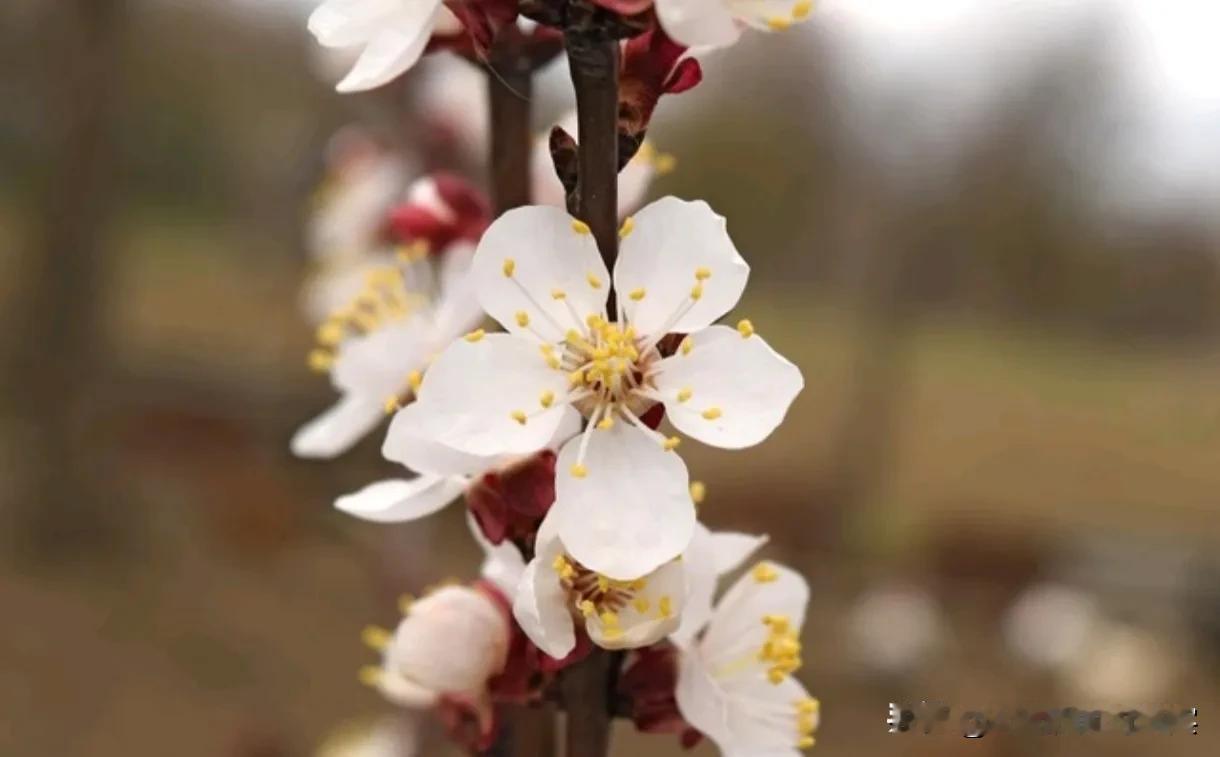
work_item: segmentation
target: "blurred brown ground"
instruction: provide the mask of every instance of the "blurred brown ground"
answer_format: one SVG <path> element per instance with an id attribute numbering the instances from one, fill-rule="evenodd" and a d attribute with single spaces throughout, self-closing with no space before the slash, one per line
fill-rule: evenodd
<path id="1" fill-rule="evenodd" d="M 1220 702 L 1216 661 L 1220 599 L 1215 567 L 1220 531 L 1217 238 L 1203 218 L 1128 218 L 1122 234 L 1061 198 L 1069 189 L 1038 129 L 1097 85 L 1089 50 L 1048 60 L 1042 80 L 1014 95 L 1008 116 L 963 144 L 939 189 L 896 180 L 869 160 L 838 110 L 835 67 L 811 34 L 812 53 L 743 44 L 744 65 L 684 96 L 705 122 L 688 119 L 658 130 L 682 163 L 654 192 L 706 197 L 722 213 L 755 272 L 740 311 L 805 372 L 807 387 L 777 435 L 750 453 L 684 447 L 693 474 L 710 485 L 704 518 L 713 526 L 771 532 L 770 554 L 807 572 L 814 586 L 803 677 L 824 704 L 818 753 L 850 755 L 1215 755 L 1207 714 Z M 76 3 L 89 13 L 111 11 L 106 32 L 78 26 L 90 17 L 29 0 L 0 9 L 0 47 L 18 61 L 0 73 L 0 309 L 6 329 L 0 408 L 0 546 L 0 756 L 306 755 L 338 724 L 390 710 L 354 678 L 370 655 L 357 642 L 364 623 L 391 623 L 396 595 L 475 570 L 478 558 L 456 507 L 416 526 L 382 527 L 355 522 L 331 510 L 332 497 L 394 471 L 378 457 L 376 439 L 330 465 L 293 461 L 286 451 L 292 428 L 332 400 L 327 386 L 303 367 L 311 336 L 296 307 L 304 266 L 299 223 L 326 136 L 370 104 L 333 95 L 311 75 L 298 19 L 269 13 L 246 15 L 200 3 Z M 1201 736 L 895 737 L 883 733 L 886 703 L 932 697 L 961 706 L 1094 706 L 1008 655 L 999 634 L 1000 612 L 1023 585 L 1042 577 L 1077 581 L 1121 617 L 1150 629 L 1180 670 L 1158 704 L 1200 707 Z M 940 646 L 905 673 L 875 674 L 854 657 L 846 615 L 868 586 L 897 576 L 924 587 L 940 601 L 947 630 Z M 99 59 L 109 56 L 100 126 L 59 122 L 88 114 L 89 103 L 63 97 Z M 68 162 L 74 138 L 101 160 L 89 192 L 72 194 L 82 167 Z M 615 754 L 677 754 L 670 740 L 623 733 Z M 725 102 L 748 81 L 763 81 L 749 110 Z M 95 221 L 61 211 L 66 196 L 97 213 Z M 1190 555 L 1186 578 L 1158 565 Z M 79 46 L 83 60 L 56 56 Z"/>

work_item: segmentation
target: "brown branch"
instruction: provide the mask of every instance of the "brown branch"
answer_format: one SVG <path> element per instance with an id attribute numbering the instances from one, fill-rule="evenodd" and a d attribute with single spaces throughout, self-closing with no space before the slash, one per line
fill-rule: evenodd
<path id="1" fill-rule="evenodd" d="M 488 80 L 490 111 L 491 154 L 490 159 L 492 200 L 497 214 L 531 203 L 531 151 L 533 139 L 530 120 L 533 66 L 523 34 L 514 27 L 506 27 L 497 37 L 488 59 Z"/>

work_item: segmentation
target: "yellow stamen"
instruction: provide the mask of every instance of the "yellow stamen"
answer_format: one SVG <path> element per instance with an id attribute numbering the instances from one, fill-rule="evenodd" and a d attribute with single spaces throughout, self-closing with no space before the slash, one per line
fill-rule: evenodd
<path id="1" fill-rule="evenodd" d="M 558 301 L 566 299 L 566 293 L 562 289 L 556 288 L 551 291 L 551 296 L 553 299 Z"/>
<path id="2" fill-rule="evenodd" d="M 391 632 L 378 626 L 370 625 L 364 628 L 361 633 L 361 639 L 364 644 L 375 651 L 382 651 L 387 647 L 392 637 Z"/>
<path id="3" fill-rule="evenodd" d="M 418 370 L 413 370 L 408 373 L 407 380 L 409 386 L 414 392 L 418 392 L 422 384 L 423 374 Z"/>
<path id="4" fill-rule="evenodd" d="M 570 468 L 570 474 L 576 478 L 585 478 L 588 472 L 587 468 L 584 464 L 578 463 L 574 463 Z"/>
<path id="5" fill-rule="evenodd" d="M 637 302 L 642 300 L 646 295 L 646 290 L 643 288 L 638 288 L 631 291 L 628 296 L 631 300 Z"/>
<path id="6" fill-rule="evenodd" d="M 813 0 L 802 0 L 795 4 L 792 11 L 793 17 L 798 20 L 802 20 L 808 16 L 812 10 L 814 5 Z"/>
<path id="7" fill-rule="evenodd" d="M 515 270 L 516 261 L 512 258 L 505 258 L 503 262 L 502 269 L 503 275 L 506 277 L 513 277 Z"/>
<path id="8" fill-rule="evenodd" d="M 749 319 L 742 319 L 737 325 L 737 329 L 743 338 L 747 338 L 753 335 L 755 332 L 753 325 Z"/>
<path id="9" fill-rule="evenodd" d="M 332 347 L 338 344 L 343 338 L 346 333 L 346 328 L 343 322 L 335 319 L 332 319 L 325 322 L 318 327 L 316 337 L 319 344 L 328 347 Z"/>
<path id="10" fill-rule="evenodd" d="M 773 17 L 766 20 L 766 22 L 769 28 L 775 31 L 782 31 L 792 27 L 792 21 L 786 18 L 778 17 Z"/>
<path id="11" fill-rule="evenodd" d="M 516 324 L 521 327 L 528 327 L 530 320 L 529 314 L 525 311 L 517 311 L 515 315 Z"/>
<path id="12" fill-rule="evenodd" d="M 602 624 L 608 628 L 618 627 L 619 623 L 619 617 L 615 612 L 607 610 L 601 613 L 600 618 Z"/>
<path id="13" fill-rule="evenodd" d="M 607 414 L 604 418 L 597 423 L 597 428 L 603 430 L 608 430 L 613 427 L 614 423 L 614 418 Z"/>
<path id="14" fill-rule="evenodd" d="M 477 329 L 465 335 L 465 341 L 472 343 L 476 343 L 485 337 L 485 331 L 482 329 Z"/>
<path id="15" fill-rule="evenodd" d="M 650 602 L 646 597 L 640 596 L 633 601 L 633 607 L 638 613 L 643 614 L 647 612 L 650 606 Z"/>
<path id="16" fill-rule="evenodd" d="M 384 672 L 378 666 L 368 665 L 360 668 L 357 674 L 358 680 L 364 685 L 375 688 L 379 686 Z"/>
<path id="17" fill-rule="evenodd" d="M 386 399 L 383 407 L 384 411 L 387 415 L 393 415 L 399 408 L 398 398 L 395 396 L 391 396 Z"/>
<path id="18" fill-rule="evenodd" d="M 692 500 L 696 505 L 702 504 L 706 496 L 706 485 L 701 481 L 691 481 L 689 489 Z"/>
<path id="19" fill-rule="evenodd" d="M 796 746 L 800 749 L 808 749 L 813 747 L 815 743 L 814 737 L 810 736 L 803 736 L 798 741 Z"/>
<path id="20" fill-rule="evenodd" d="M 626 238 L 634 230 L 635 224 L 633 216 L 628 216 L 623 222 L 618 233 L 621 239 Z"/>
<path id="21" fill-rule="evenodd" d="M 580 370 L 572 371 L 568 376 L 568 381 L 571 386 L 579 386 L 583 384 L 585 380 L 584 373 Z"/>
<path id="22" fill-rule="evenodd" d="M 596 289 L 600 289 L 602 284 L 599 278 L 592 273 L 588 273 L 586 277 L 587 282 L 591 288 Z"/>
<path id="23" fill-rule="evenodd" d="M 544 390 L 540 396 L 540 404 L 545 408 L 551 407 L 555 398 L 554 392 L 550 390 Z"/>
<path id="24" fill-rule="evenodd" d="M 699 281 L 704 281 L 708 279 L 712 276 L 712 271 L 707 267 L 702 266 L 695 269 L 695 278 Z"/>
<path id="25" fill-rule="evenodd" d="M 400 612 L 405 616 L 409 613 L 414 602 L 414 597 L 410 594 L 402 594 L 398 599 L 398 607 Z"/>
<path id="26" fill-rule="evenodd" d="M 680 350 L 682 355 L 689 355 L 693 348 L 693 338 L 689 335 L 683 339 L 680 345 Z"/>
<path id="27" fill-rule="evenodd" d="M 519 409 L 511 412 L 510 417 L 521 425 L 525 425 L 527 422 L 527 416 L 525 412 Z"/>
<path id="28" fill-rule="evenodd" d="M 672 614 L 672 601 L 669 595 L 664 595 L 658 599 L 658 612 L 661 617 L 666 618 L 670 617 Z"/>
<path id="29" fill-rule="evenodd" d="M 334 361 L 334 357 L 332 353 L 323 349 L 315 349 L 310 352 L 308 356 L 308 363 L 311 370 L 321 373 L 329 371 L 333 365 Z"/>
<path id="30" fill-rule="evenodd" d="M 672 436 L 664 440 L 662 447 L 668 451 L 672 451 L 678 447 L 681 441 L 680 437 Z"/>
<path id="31" fill-rule="evenodd" d="M 677 160 L 674 155 L 667 153 L 661 153 L 655 156 L 653 163 L 654 169 L 658 175 L 662 176 L 671 173 L 676 167 Z"/>
<path id="32" fill-rule="evenodd" d="M 701 414 L 704 419 L 709 420 L 715 420 L 721 417 L 722 413 L 721 409 L 718 407 L 711 407 L 704 410 Z"/>
<path id="33" fill-rule="evenodd" d="M 578 219 L 572 219 L 571 227 L 577 234 L 586 235 L 591 233 L 590 227 L 584 222 Z"/>
<path id="34" fill-rule="evenodd" d="M 688 387 L 682 389 L 678 392 L 676 397 L 678 402 L 683 403 L 687 401 L 691 398 L 693 394 L 693 390 Z"/>
<path id="35" fill-rule="evenodd" d="M 591 600 L 584 600 L 577 605 L 582 614 L 586 617 L 593 617 L 596 613 L 596 608 L 594 604 Z"/>
<path id="36" fill-rule="evenodd" d="M 773 566 L 765 562 L 760 562 L 752 569 L 752 575 L 755 581 L 759 583 L 768 583 L 773 582 L 778 579 L 779 575 Z"/>
<path id="37" fill-rule="evenodd" d="M 703 286 L 701 282 L 693 286 L 691 291 L 690 296 L 692 300 L 697 301 L 702 297 L 703 291 Z"/>

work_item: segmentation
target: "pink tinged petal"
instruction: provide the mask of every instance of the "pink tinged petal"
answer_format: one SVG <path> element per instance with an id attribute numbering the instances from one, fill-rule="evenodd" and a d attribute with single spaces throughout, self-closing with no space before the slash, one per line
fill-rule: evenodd
<path id="1" fill-rule="evenodd" d="M 569 610 L 567 593 L 552 565 L 553 560 L 562 552 L 562 546 L 553 539 L 546 549 L 539 548 L 538 554 L 526 567 L 519 584 L 513 602 L 514 617 L 524 632 L 536 646 L 549 656 L 558 659 L 566 657 L 576 646 L 574 621 Z"/>
<path id="2" fill-rule="evenodd" d="M 762 662 L 744 669 L 733 662 L 756 654 L 770 633 L 763 621 L 764 616 L 785 616 L 792 630 L 799 634 L 802 626 L 809 595 L 808 584 L 802 575 L 786 567 L 767 561 L 758 564 L 735 582 L 720 600 L 699 646 L 703 657 L 713 669 L 723 668 L 737 670 L 745 677 L 761 677 L 768 664 Z"/>
<path id="3" fill-rule="evenodd" d="M 621 305 L 639 334 L 656 335 L 662 332 L 692 332 L 706 327 L 735 306 L 744 290 L 749 273 L 749 267 L 736 249 L 727 232 L 725 219 L 701 201 L 690 202 L 669 196 L 651 203 L 634 216 L 632 230 L 622 239 L 615 274 L 616 291 L 626 294 Z M 691 299 L 696 285 L 700 288 L 698 300 Z"/>
<path id="4" fill-rule="evenodd" d="M 660 24 L 670 37 L 688 47 L 720 47 L 734 44 L 740 36 L 741 31 L 723 0 L 656 0 L 655 6 Z"/>
<path id="5" fill-rule="evenodd" d="M 549 367 L 536 342 L 507 334 L 489 334 L 473 340 L 457 339 L 439 356 L 426 373 L 412 414 L 416 420 L 416 434 L 434 442 L 471 455 L 525 454 L 542 449 L 554 436 L 567 414 L 575 412 L 563 401 L 567 391 L 567 375 Z"/>
<path id="6" fill-rule="evenodd" d="M 641 577 L 681 554 L 691 540 L 695 524 L 695 510 L 689 494 L 689 478 L 685 464 L 675 452 L 665 450 L 655 440 L 629 424 L 620 421 L 607 430 L 596 429 L 589 440 L 583 463 L 583 478 L 571 474 L 579 453 L 580 438 L 567 442 L 558 455 L 556 479 L 556 502 L 550 513 L 556 518 L 559 536 L 573 558 L 590 569 L 621 581 Z"/>
<path id="7" fill-rule="evenodd" d="M 384 417 L 384 407 L 381 401 L 353 395 L 343 395 L 335 405 L 301 427 L 293 437 L 290 444 L 293 454 L 299 457 L 326 459 L 335 457 L 347 451 L 381 422 Z"/>
<path id="8" fill-rule="evenodd" d="M 690 348 L 661 361 L 656 387 L 664 402 L 669 420 L 681 432 L 710 445 L 733 449 L 751 446 L 762 441 L 781 423 L 793 401 L 804 385 L 800 370 L 772 349 L 761 337 L 754 335 L 745 338 L 735 329 L 717 325 L 688 336 Z"/>
<path id="9" fill-rule="evenodd" d="M 591 234 L 562 209 L 546 206 L 529 206 L 507 211 L 490 226 L 479 243 L 472 267 L 475 289 L 483 309 L 512 333 L 538 335 L 550 342 L 560 341 L 569 329 L 585 330 L 585 319 L 592 314 L 604 314 L 610 278 Z M 519 322 L 519 314 L 525 315 L 526 327 Z"/>
<path id="10" fill-rule="evenodd" d="M 392 523 L 414 520 L 437 512 L 462 494 L 465 484 L 462 480 L 436 476 L 422 475 L 410 480 L 394 479 L 375 482 L 355 493 L 339 497 L 335 502 L 335 508 L 354 516 L 371 522 Z"/>
<path id="11" fill-rule="evenodd" d="M 686 590 L 686 566 L 680 561 L 670 561 L 645 577 L 644 587 L 635 592 L 632 599 L 611 618 L 594 614 L 586 619 L 586 630 L 593 642 L 602 648 L 615 650 L 646 647 L 663 639 L 677 628 L 684 614 Z"/>
<path id="12" fill-rule="evenodd" d="M 384 85 L 407 71 L 421 56 L 430 38 L 435 21 L 441 6 L 432 0 L 423 0 L 413 4 L 413 8 L 402 10 L 386 20 L 368 42 L 351 71 L 335 88 L 340 92 L 351 92 L 368 90 Z"/>

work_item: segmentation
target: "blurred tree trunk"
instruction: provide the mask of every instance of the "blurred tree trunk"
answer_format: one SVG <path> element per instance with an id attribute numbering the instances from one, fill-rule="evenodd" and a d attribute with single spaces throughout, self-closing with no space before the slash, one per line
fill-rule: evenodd
<path id="1" fill-rule="evenodd" d="M 110 493 L 115 489 L 114 470 L 105 470 L 102 445 L 88 440 L 89 420 L 105 403 L 102 394 L 107 383 L 101 290 L 108 259 L 106 234 L 114 193 L 112 173 L 116 150 L 113 138 L 114 86 L 119 69 L 121 0 L 58 0 L 42 8 L 40 48 L 45 56 L 35 70 L 42 71 L 42 122 L 47 133 L 43 181 L 32 246 L 23 257 L 22 316 L 14 372 L 19 454 L 25 475 L 17 483 L 10 534 L 22 556 L 43 561 L 81 559 L 112 549 L 117 542 L 119 508 Z"/>

